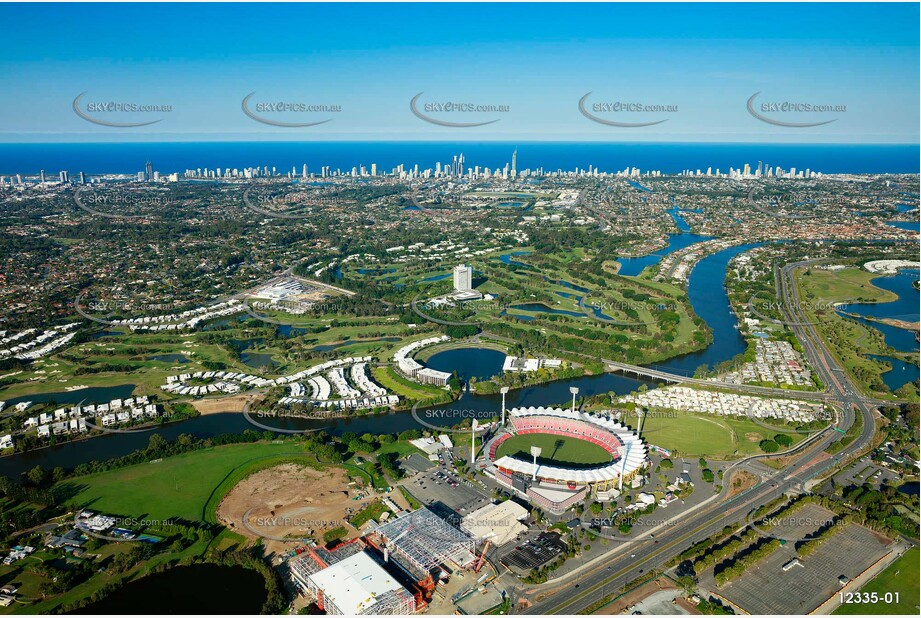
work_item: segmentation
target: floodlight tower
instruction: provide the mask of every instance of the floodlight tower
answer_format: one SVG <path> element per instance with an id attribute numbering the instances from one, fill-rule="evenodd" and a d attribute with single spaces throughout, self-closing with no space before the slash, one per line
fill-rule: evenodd
<path id="1" fill-rule="evenodd" d="M 471 443 L 470 466 L 473 467 L 475 460 L 475 433 L 478 426 L 478 420 L 474 417 L 472 424 L 471 439 Z"/>
<path id="2" fill-rule="evenodd" d="M 501 419 L 501 426 L 505 427 L 506 421 L 506 395 L 509 391 L 509 387 L 505 386 L 500 388 L 500 392 L 502 396 Z"/>
<path id="3" fill-rule="evenodd" d="M 621 469 L 619 477 L 619 490 L 622 494 L 623 490 L 623 483 L 626 465 L 628 459 L 631 443 L 632 442 L 627 441 L 624 452 L 622 462 Z"/>
<path id="4" fill-rule="evenodd" d="M 576 396 L 579 392 L 579 388 L 577 387 L 569 387 L 569 391 L 570 391 L 573 397 L 572 398 L 572 410 L 573 414 L 575 412 Z"/>
<path id="5" fill-rule="evenodd" d="M 536 476 L 537 468 L 537 458 L 542 454 L 542 448 L 538 446 L 530 446 L 530 452 L 533 458 L 534 470 L 532 474 L 532 481 L 536 481 L 537 475 Z"/>

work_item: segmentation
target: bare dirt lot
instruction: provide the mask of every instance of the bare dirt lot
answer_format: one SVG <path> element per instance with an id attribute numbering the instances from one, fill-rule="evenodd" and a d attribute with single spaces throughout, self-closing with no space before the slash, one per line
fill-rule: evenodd
<path id="1" fill-rule="evenodd" d="M 203 415 L 230 412 L 242 412 L 246 403 L 253 401 L 256 397 L 252 394 L 245 394 L 209 399 L 196 400 L 190 403 Z"/>
<path id="2" fill-rule="evenodd" d="M 306 538 L 313 538 L 323 544 L 323 533 L 341 527 L 348 531 L 348 539 L 358 534 L 346 521 L 349 514 L 367 503 L 371 499 L 353 500 L 358 491 L 351 488 L 345 471 L 338 468 L 319 470 L 288 463 L 254 473 L 235 486 L 223 500 L 217 511 L 219 520 L 238 533 L 251 539 L 262 538 L 267 554 L 289 551 Z"/>
<path id="3" fill-rule="evenodd" d="M 729 497 L 733 497 L 754 486 L 759 480 L 757 476 L 745 470 L 739 470 L 733 472 L 730 477 L 731 487 Z"/>
<path id="4" fill-rule="evenodd" d="M 664 592 L 670 591 L 677 595 L 680 593 L 671 581 L 662 578 L 651 581 L 629 592 L 602 608 L 595 612 L 595 615 L 614 615 L 626 613 L 627 608 L 631 608 L 644 600 Z M 671 614 L 686 613 L 676 608 L 675 611 L 662 612 Z M 670 604 L 673 597 L 669 597 L 668 602 Z"/>

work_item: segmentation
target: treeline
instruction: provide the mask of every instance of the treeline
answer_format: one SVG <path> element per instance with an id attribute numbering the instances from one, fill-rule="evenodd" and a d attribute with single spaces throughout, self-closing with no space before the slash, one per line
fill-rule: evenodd
<path id="1" fill-rule="evenodd" d="M 743 552 L 737 554 L 717 567 L 714 572 L 714 578 L 718 586 L 722 586 L 742 574 L 747 570 L 768 556 L 781 546 L 781 540 L 773 538 L 762 538 Z"/>

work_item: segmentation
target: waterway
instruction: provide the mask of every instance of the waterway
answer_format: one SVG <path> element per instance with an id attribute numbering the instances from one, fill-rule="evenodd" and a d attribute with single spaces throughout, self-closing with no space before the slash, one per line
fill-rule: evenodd
<path id="1" fill-rule="evenodd" d="M 683 375 L 693 375 L 696 369 L 704 364 L 711 368 L 746 351 L 746 343 L 739 331 L 737 318 L 730 305 L 725 284 L 726 273 L 729 262 L 738 255 L 762 245 L 760 243 L 752 243 L 726 248 L 701 259 L 692 270 L 688 284 L 688 295 L 695 313 L 705 321 L 712 331 L 713 341 L 708 347 L 700 351 L 677 357 L 655 365 L 655 368 Z"/>
<path id="2" fill-rule="evenodd" d="M 114 399 L 122 399 L 130 397 L 135 387 L 134 383 L 105 387 L 92 387 L 67 391 L 58 391 L 27 395 L 6 400 L 7 408 L 22 402 L 29 401 L 36 403 L 53 402 L 57 404 L 78 404 L 84 401 L 88 404 L 93 403 L 107 403 Z"/>
<path id="3" fill-rule="evenodd" d="M 878 319 L 893 319 L 916 323 L 921 317 L 918 310 L 921 303 L 921 294 L 914 284 L 919 279 L 919 270 L 903 269 L 896 275 L 877 277 L 870 281 L 874 285 L 898 295 L 898 299 L 884 303 L 854 303 L 840 307 L 838 312 L 845 312 L 852 315 L 845 316 L 880 332 L 886 344 L 901 352 L 918 352 L 919 347 L 915 331 L 901 328 L 861 317 L 852 317 L 855 315 Z M 893 368 L 882 375 L 883 381 L 892 392 L 896 391 L 904 385 L 919 379 L 919 367 L 899 359 L 888 356 L 871 355 L 872 358 L 890 363 Z"/>
<path id="4" fill-rule="evenodd" d="M 617 262 L 621 265 L 618 274 L 625 276 L 637 276 L 646 268 L 656 264 L 665 256 L 676 251 L 683 249 L 691 245 L 711 239 L 709 236 L 687 233 L 669 234 L 669 241 L 667 246 L 651 254 L 645 256 L 637 257 L 618 258 Z"/>
<path id="5" fill-rule="evenodd" d="M 198 564 L 189 566 L 180 566 L 133 581 L 95 603 L 71 613 L 81 615 L 115 615 L 174 614 L 178 612 L 189 615 L 255 615 L 259 613 L 267 597 L 264 577 L 256 571 L 237 566 L 222 566 L 210 564 Z"/>
<path id="6" fill-rule="evenodd" d="M 110 434 L 0 458 L 0 473 L 15 478 L 36 465 L 49 469 L 58 466 L 71 469 L 78 464 L 121 456 L 146 446 L 152 434 L 156 433 L 171 441 L 183 433 L 205 438 L 224 433 L 238 433 L 252 427 L 239 412 L 206 415 L 146 431 L 126 434 Z M 724 284 L 727 265 L 733 257 L 759 245 L 747 244 L 724 249 L 700 260 L 693 270 L 689 282 L 689 296 L 695 311 L 713 330 L 714 343 L 701 351 L 673 359 L 656 366 L 676 373 L 691 374 L 701 364 L 713 365 L 732 358 L 745 350 L 745 341 L 739 334 L 735 317 L 730 308 Z M 507 406 L 567 405 L 571 400 L 570 387 L 579 387 L 579 397 L 605 393 L 627 394 L 643 384 L 653 388 L 654 382 L 629 378 L 616 374 L 607 373 L 559 381 L 514 390 L 507 394 Z M 271 424 L 287 429 L 322 429 L 334 435 L 346 432 L 393 433 L 420 428 L 420 424 L 409 411 L 379 415 L 325 420 L 273 419 Z M 425 363 L 434 369 L 456 371 L 464 379 L 492 375 L 502 354 L 497 351 L 467 348 L 442 352 Z M 466 392 L 460 400 L 432 408 L 435 412 L 420 411 L 426 421 L 441 426 L 456 424 L 470 415 L 458 416 L 457 410 L 472 411 L 482 418 L 500 413 L 500 395 L 478 395 Z M 67 402 L 102 401 L 129 396 L 134 385 L 62 393 Z M 41 396 L 35 395 L 19 399 L 38 401 Z"/>

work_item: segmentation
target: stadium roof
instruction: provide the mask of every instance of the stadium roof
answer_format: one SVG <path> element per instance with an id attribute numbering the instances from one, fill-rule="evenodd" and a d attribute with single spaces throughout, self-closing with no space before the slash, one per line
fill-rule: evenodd
<path id="1" fill-rule="evenodd" d="M 376 532 L 387 539 L 387 546 L 402 553 L 418 568 L 427 571 L 441 564 L 451 562 L 462 567 L 475 559 L 475 542 L 469 534 L 460 530 L 424 506 L 417 510 L 377 526 Z"/>
<path id="2" fill-rule="evenodd" d="M 616 480 L 622 475 L 628 475 L 642 466 L 646 462 L 647 448 L 634 431 L 609 418 L 560 408 L 530 407 L 510 409 L 509 414 L 514 417 L 537 417 L 542 416 L 567 419 L 584 422 L 616 435 L 624 445 L 617 450 L 620 456 L 617 460 L 605 465 L 588 469 L 575 469 L 538 464 L 536 474 L 540 478 L 566 482 L 587 483 Z M 536 467 L 532 462 L 505 456 L 494 461 L 497 467 L 533 477 Z"/>

